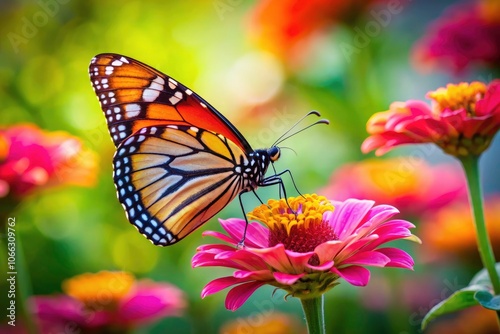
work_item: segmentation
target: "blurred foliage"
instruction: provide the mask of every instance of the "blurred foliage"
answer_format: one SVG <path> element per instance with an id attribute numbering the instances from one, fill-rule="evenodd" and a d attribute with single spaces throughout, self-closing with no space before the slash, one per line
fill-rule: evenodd
<path id="1" fill-rule="evenodd" d="M 358 31 L 373 19 L 368 12 L 349 24 L 333 26 L 315 45 L 306 63 L 298 67 L 287 67 L 280 60 L 260 49 L 248 38 L 249 14 L 256 2 L 219 0 L 201 1 L 96 1 L 64 0 L 16 1 L 0 1 L 0 109 L 2 126 L 30 121 L 47 130 L 64 130 L 79 137 L 100 156 L 101 163 L 97 185 L 92 188 L 71 187 L 49 190 L 26 199 L 15 212 L 17 236 L 22 238 L 34 294 L 58 293 L 63 280 L 76 274 L 104 270 L 127 270 L 138 276 L 174 283 L 187 293 L 189 305 L 188 312 L 183 318 L 168 318 L 138 333 L 164 333 L 166 328 L 175 328 L 176 333 L 217 333 L 223 324 L 237 317 L 257 316 L 260 312 L 278 310 L 302 318 L 299 302 L 267 287 L 258 290 L 243 307 L 234 313 L 224 310 L 224 293 L 201 300 L 200 291 L 209 280 L 228 273 L 205 269 L 192 270 L 190 262 L 197 246 L 202 244 L 201 229 L 219 229 L 214 219 L 181 243 L 167 248 L 154 247 L 129 224 L 116 198 L 111 165 L 114 148 L 108 135 L 103 116 L 89 82 L 87 69 L 92 56 L 104 52 L 121 53 L 142 61 L 170 75 L 199 93 L 232 121 L 254 146 L 269 146 L 301 116 L 314 108 L 331 121 L 329 126 L 317 126 L 286 141 L 284 145 L 294 150 L 285 150 L 276 168 L 291 170 L 301 192 L 308 193 L 325 186 L 332 172 L 343 163 L 363 159 L 359 146 L 366 136 L 365 122 L 372 113 L 386 109 L 391 101 L 423 97 L 425 93 L 450 81 L 477 79 L 490 80 L 492 74 L 485 72 L 468 73 L 457 79 L 441 73 L 424 76 L 414 71 L 409 64 L 410 47 L 420 37 L 429 21 L 439 16 L 448 3 L 427 1 L 401 1 L 403 10 L 352 56 L 345 57 L 338 45 L 352 42 Z M 441 298 L 450 281 L 456 286 L 467 283 L 470 272 L 455 265 L 444 268 L 418 264 L 414 273 L 404 273 L 394 269 L 372 271 L 372 277 L 389 274 L 381 284 L 385 286 L 386 296 L 373 293 L 378 287 L 354 288 L 344 283 L 327 294 L 326 305 L 327 328 L 332 333 L 418 333 L 421 319 L 437 298 Z M 418 305 L 404 299 L 405 289 L 418 289 L 405 283 L 413 275 L 431 272 L 438 277 L 426 294 L 429 298 Z M 218 217 L 241 217 L 241 210 L 236 200 L 220 213 Z M 265 199 L 278 196 L 276 188 L 257 192 Z M 249 210 L 259 202 L 250 195 L 245 195 L 245 207 Z M 425 157 L 433 161 L 445 159 L 438 151 Z M 246 91 L 267 95 L 264 101 L 245 94 Z M 6 291 L 5 278 L 0 278 L 0 291 Z M 2 296 L 0 308 L 5 309 L 6 305 Z M 293 189 L 289 179 L 286 189 Z"/>

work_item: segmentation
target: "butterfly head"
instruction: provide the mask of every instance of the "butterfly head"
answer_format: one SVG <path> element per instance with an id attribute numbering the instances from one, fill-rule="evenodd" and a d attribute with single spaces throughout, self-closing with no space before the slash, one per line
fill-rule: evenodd
<path id="1" fill-rule="evenodd" d="M 276 146 L 273 146 L 267 150 L 267 153 L 271 162 L 275 162 L 276 161 L 280 158 L 281 154 L 281 150 L 280 148 Z"/>

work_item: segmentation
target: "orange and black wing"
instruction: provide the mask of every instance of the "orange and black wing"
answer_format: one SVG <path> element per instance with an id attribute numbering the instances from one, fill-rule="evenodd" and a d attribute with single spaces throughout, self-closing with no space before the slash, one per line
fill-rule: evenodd
<path id="1" fill-rule="evenodd" d="M 205 100 L 188 88 L 172 78 L 149 66 L 131 58 L 115 54 L 100 54 L 93 58 L 89 67 L 89 72 L 92 84 L 106 118 L 108 126 L 113 141 L 116 147 L 131 135 L 148 126 L 186 125 L 209 130 L 223 135 L 247 153 L 253 151 L 249 144 L 237 129 L 221 114 Z"/>
<path id="2" fill-rule="evenodd" d="M 247 156 L 241 148 L 223 135 L 191 126 L 174 125 L 143 127 L 123 141 L 118 147 L 114 159 L 114 179 L 119 199 L 127 214 L 128 219 L 139 231 L 156 245 L 167 246 L 177 242 L 182 239 L 220 211 L 243 189 L 245 181 L 241 174 L 236 172 L 237 166 L 246 162 Z"/>

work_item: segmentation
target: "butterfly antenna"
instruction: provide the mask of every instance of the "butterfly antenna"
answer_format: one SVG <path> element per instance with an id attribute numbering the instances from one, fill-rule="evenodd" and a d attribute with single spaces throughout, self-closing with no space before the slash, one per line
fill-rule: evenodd
<path id="1" fill-rule="evenodd" d="M 280 142 L 281 142 L 283 137 L 284 137 L 306 118 L 311 115 L 315 115 L 319 117 L 321 116 L 320 113 L 314 110 L 312 111 L 311 111 L 302 117 L 293 125 L 285 132 L 279 137 L 271 147 L 277 146 L 276 145 Z"/>
<path id="2" fill-rule="evenodd" d="M 287 136 L 284 135 L 288 134 L 292 128 L 296 126 L 295 125 L 281 136 L 278 139 L 273 145 L 274 146 L 275 146 L 289 138 L 303 131 L 308 129 L 313 126 L 320 124 L 330 124 L 329 120 L 325 119 L 321 119 L 293 133 Z M 304 118 L 303 116 L 302 120 Z"/>
<path id="3" fill-rule="evenodd" d="M 287 149 L 291 151 L 296 155 L 298 155 L 296 151 L 293 149 L 289 147 L 284 146 L 280 147 L 281 150 L 286 149 Z"/>

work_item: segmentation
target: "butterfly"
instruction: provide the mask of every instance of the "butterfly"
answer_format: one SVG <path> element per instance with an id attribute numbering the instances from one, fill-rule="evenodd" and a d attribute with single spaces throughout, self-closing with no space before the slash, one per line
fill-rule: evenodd
<path id="1" fill-rule="evenodd" d="M 113 160 L 114 173 L 113 177 L 119 201 L 123 207 L 129 221 L 148 239 L 158 246 L 168 246 L 180 241 L 215 215 L 239 195 L 241 205 L 241 194 L 260 187 L 279 184 L 284 190 L 281 178 L 282 173 L 265 176 L 269 166 L 280 158 L 280 148 L 274 145 L 267 149 L 254 150 L 235 126 L 200 96 L 174 79 L 145 64 L 126 56 L 106 53 L 95 56 L 91 61 L 89 72 L 92 85 L 106 118 L 109 131 L 116 150 Z"/>

